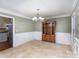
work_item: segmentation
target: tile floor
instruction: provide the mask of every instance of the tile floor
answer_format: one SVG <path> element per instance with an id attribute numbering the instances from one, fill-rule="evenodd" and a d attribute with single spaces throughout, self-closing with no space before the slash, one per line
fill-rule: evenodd
<path id="1" fill-rule="evenodd" d="M 17 47 L 8 49 L 1 52 L 0 53 L 0 57 L 13 58 L 54 58 L 52 57 L 56 58 L 54 57 L 59 58 L 63 57 L 66 58 L 75 57 L 74 54 L 73 54 L 71 49 L 70 46 L 67 45 L 55 44 L 47 42 L 36 40 L 34 40 L 27 43 L 24 43 L 24 44 Z"/>

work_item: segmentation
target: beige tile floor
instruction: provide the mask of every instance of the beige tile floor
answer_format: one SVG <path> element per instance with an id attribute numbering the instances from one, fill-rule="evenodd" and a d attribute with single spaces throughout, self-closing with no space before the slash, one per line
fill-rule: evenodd
<path id="1" fill-rule="evenodd" d="M 48 58 L 55 57 L 53 58 L 58 57 L 56 58 L 60 57 L 58 58 L 63 57 L 69 58 L 67 57 L 71 58 L 69 57 L 75 57 L 74 54 L 73 54 L 71 49 L 70 46 L 67 45 L 55 44 L 47 42 L 36 40 L 32 40 L 34 41 L 31 41 L 22 45 L 21 45 L 17 47 L 8 49 L 1 52 L 0 53 L 0 57 L 4 57 L 15 58 Z"/>

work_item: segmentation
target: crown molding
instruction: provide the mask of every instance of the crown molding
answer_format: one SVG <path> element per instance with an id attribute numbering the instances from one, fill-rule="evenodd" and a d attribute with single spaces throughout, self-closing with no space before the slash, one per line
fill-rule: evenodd
<path id="1" fill-rule="evenodd" d="M 71 14 L 67 14 L 56 16 L 50 17 L 45 18 L 47 19 L 56 18 L 65 17 L 73 15 L 72 14 L 75 10 L 77 6 L 77 4 L 79 0 L 74 0 L 74 2 L 71 10 Z"/>
<path id="2" fill-rule="evenodd" d="M 56 18 L 66 17 L 69 17 L 71 15 L 67 14 L 64 14 L 62 15 L 50 17 L 45 18 L 47 19 Z"/>
<path id="3" fill-rule="evenodd" d="M 28 19 L 32 20 L 31 19 L 31 18 L 18 13 L 13 12 L 13 11 L 2 8 L 0 8 L 0 12 L 10 14 L 16 16 L 17 16 Z M 79 0 L 74 0 L 73 7 L 72 5 L 72 10 L 70 11 L 72 11 L 70 15 L 69 14 L 59 15 L 59 16 L 47 17 L 46 19 L 56 18 L 63 17 L 71 16 L 74 11 L 75 11 L 78 1 Z"/>
<path id="4" fill-rule="evenodd" d="M 3 13 L 12 15 L 24 18 L 28 19 L 32 19 L 21 14 L 16 13 L 12 11 L 2 8 L 0 8 L 0 12 Z"/>

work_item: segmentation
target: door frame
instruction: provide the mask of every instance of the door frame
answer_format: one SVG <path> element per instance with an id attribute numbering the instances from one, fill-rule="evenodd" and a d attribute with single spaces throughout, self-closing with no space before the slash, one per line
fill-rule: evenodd
<path id="1" fill-rule="evenodd" d="M 74 43 L 76 32 L 76 26 L 75 28 L 76 24 L 76 13 L 74 11 L 71 17 L 71 39 L 72 43 L 71 41 L 72 51 L 74 48 Z"/>
<path id="2" fill-rule="evenodd" d="M 15 18 L 14 17 L 2 14 L 0 14 L 0 16 L 8 18 L 11 18 L 13 23 L 13 41 L 12 48 L 14 44 L 14 40 L 15 32 Z"/>

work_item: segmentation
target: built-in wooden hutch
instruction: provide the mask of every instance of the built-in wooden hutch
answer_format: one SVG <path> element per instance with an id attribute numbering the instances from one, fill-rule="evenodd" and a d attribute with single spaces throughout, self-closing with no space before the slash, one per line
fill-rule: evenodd
<path id="1" fill-rule="evenodd" d="M 42 22 L 42 40 L 44 41 L 51 42 L 55 43 L 56 42 L 55 37 L 56 37 L 55 33 L 56 29 L 56 21 L 44 21 L 46 22 Z"/>

